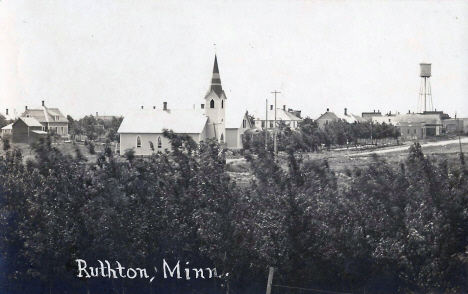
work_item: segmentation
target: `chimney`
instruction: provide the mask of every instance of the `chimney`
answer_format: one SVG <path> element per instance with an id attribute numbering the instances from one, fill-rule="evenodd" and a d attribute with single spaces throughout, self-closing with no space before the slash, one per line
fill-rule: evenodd
<path id="1" fill-rule="evenodd" d="M 347 108 L 344 108 L 344 115 L 347 115 Z"/>
<path id="2" fill-rule="evenodd" d="M 389 115 L 391 115 L 391 111 L 389 111 Z"/>
<path id="3" fill-rule="evenodd" d="M 283 105 L 283 110 L 286 110 L 286 105 Z"/>
<path id="4" fill-rule="evenodd" d="M 408 114 L 410 114 L 410 110 L 408 110 Z"/>
<path id="5" fill-rule="evenodd" d="M 8 109 L 6 109 L 6 115 L 8 115 Z"/>
<path id="6" fill-rule="evenodd" d="M 378 110 L 378 113 L 380 113 L 380 110 Z"/>
<path id="7" fill-rule="evenodd" d="M 327 108 L 327 112 L 329 112 L 329 108 Z"/>
<path id="8" fill-rule="evenodd" d="M 143 107 L 145 106 L 141 106 L 141 109 L 145 108 Z"/>
<path id="9" fill-rule="evenodd" d="M 375 109 L 373 112 L 375 113 Z"/>
<path id="10" fill-rule="evenodd" d="M 25 106 L 25 111 L 27 111 L 27 106 Z"/>
<path id="11" fill-rule="evenodd" d="M 166 112 L 167 108 L 167 102 L 163 102 L 163 110 L 165 110 Z"/>
<path id="12" fill-rule="evenodd" d="M 201 105 L 201 109 L 204 109 L 204 106 L 206 105 L 202 104 Z"/>
<path id="13" fill-rule="evenodd" d="M 45 106 L 44 100 L 42 100 L 42 106 Z"/>
<path id="14" fill-rule="evenodd" d="M 154 107 L 153 105 L 153 109 L 156 109 L 155 105 Z"/>
<path id="15" fill-rule="evenodd" d="M 96 117 L 98 117 L 98 112 L 96 112 Z"/>
<path id="16" fill-rule="evenodd" d="M 270 110 L 273 110 L 273 105 L 270 105 Z"/>

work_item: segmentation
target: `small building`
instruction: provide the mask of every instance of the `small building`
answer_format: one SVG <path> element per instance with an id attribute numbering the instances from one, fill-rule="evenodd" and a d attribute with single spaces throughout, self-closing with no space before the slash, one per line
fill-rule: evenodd
<path id="1" fill-rule="evenodd" d="M 348 114 L 347 108 L 344 108 L 344 112 L 343 113 L 339 113 L 331 112 L 327 107 L 327 111 L 323 114 L 316 120 L 319 126 L 319 127 L 323 127 L 327 124 L 333 121 L 337 121 L 341 119 L 342 120 L 349 123 L 354 123 L 365 122 L 366 120 L 360 116 L 349 113 Z"/>
<path id="2" fill-rule="evenodd" d="M 42 136 L 46 136 L 47 132 L 43 131 L 44 126 L 38 121 L 32 117 L 20 117 L 12 126 L 12 142 L 15 143 L 28 143 L 28 144 L 33 142 Z"/>
<path id="3" fill-rule="evenodd" d="M 2 129 L 1 127 L 1 136 L 2 138 L 11 137 L 12 133 L 12 127 L 13 123 L 12 123 L 8 125 L 3 127 Z"/>
<path id="4" fill-rule="evenodd" d="M 297 128 L 299 124 L 303 119 L 297 116 L 298 113 L 300 116 L 300 111 L 290 109 L 286 110 L 286 105 L 283 105 L 283 108 L 276 108 L 276 120 L 277 126 L 281 122 L 285 123 L 285 125 L 289 127 L 293 130 Z M 270 129 L 275 127 L 275 110 L 273 105 L 270 105 L 270 108 L 267 113 L 263 112 L 264 113 L 260 112 L 259 117 L 254 120 L 256 128 L 260 130 L 266 128 Z"/>
<path id="5" fill-rule="evenodd" d="M 42 101 L 42 107 L 35 109 L 28 109 L 26 105 L 25 110 L 21 116 L 22 117 L 34 118 L 43 126 L 42 131 L 48 132 L 49 131 L 53 131 L 57 134 L 63 136 L 68 136 L 68 121 L 67 119 L 58 108 L 50 108 L 46 107 L 44 101 Z"/>
<path id="6" fill-rule="evenodd" d="M 244 133 L 248 130 L 254 128 L 254 126 L 251 122 L 248 116 L 247 110 L 243 115 L 237 115 L 228 113 L 226 120 L 226 147 L 233 149 L 240 149 L 243 147 L 243 143 Z"/>
<path id="7" fill-rule="evenodd" d="M 456 133 L 463 132 L 464 128 L 464 120 L 462 119 L 458 119 L 454 118 L 456 119 L 446 119 L 442 120 L 443 128 L 444 129 L 446 133 Z"/>

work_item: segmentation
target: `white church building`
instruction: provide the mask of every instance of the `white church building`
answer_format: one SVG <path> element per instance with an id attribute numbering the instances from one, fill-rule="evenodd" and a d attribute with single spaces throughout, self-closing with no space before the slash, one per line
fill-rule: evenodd
<path id="1" fill-rule="evenodd" d="M 253 127 L 250 123 L 247 116 L 247 112 L 239 115 L 229 116 L 228 123 L 226 120 L 227 98 L 222 88 L 217 59 L 216 54 L 215 56 L 211 86 L 204 99 L 204 102 L 199 109 L 170 109 L 166 101 L 161 109 L 140 109 L 126 114 L 118 131 L 120 135 L 120 154 L 122 154 L 128 149 L 134 149 L 136 155 L 150 155 L 154 152 L 163 151 L 166 149 L 170 150 L 171 146 L 169 140 L 162 135 L 164 129 L 171 130 L 175 133 L 180 134 L 186 134 L 192 137 L 197 144 L 207 138 L 216 138 L 220 143 L 229 148 L 235 149 L 242 148 L 242 137 L 245 131 Z M 237 123 L 232 120 L 239 120 Z"/>

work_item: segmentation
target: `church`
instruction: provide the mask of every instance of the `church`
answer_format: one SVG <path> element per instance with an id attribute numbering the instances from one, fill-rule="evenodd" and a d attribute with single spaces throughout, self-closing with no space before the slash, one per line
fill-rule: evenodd
<path id="1" fill-rule="evenodd" d="M 128 149 L 134 149 L 136 155 L 150 155 L 154 152 L 163 151 L 166 149 L 170 150 L 171 146 L 169 140 L 162 135 L 164 129 L 171 130 L 175 133 L 180 134 L 186 134 L 193 138 L 196 144 L 208 138 L 216 138 L 220 143 L 228 148 L 237 149 L 242 148 L 242 140 L 244 132 L 249 129 L 254 127 L 250 122 L 247 116 L 247 111 L 243 115 L 231 115 L 227 111 L 227 98 L 222 87 L 217 60 L 217 56 L 215 55 L 211 86 L 204 98 L 204 103 L 199 108 L 189 109 L 171 109 L 167 102 L 164 102 L 162 109 L 152 108 L 154 109 L 139 109 L 126 114 L 118 131 L 120 135 L 120 154 L 122 154 Z"/>

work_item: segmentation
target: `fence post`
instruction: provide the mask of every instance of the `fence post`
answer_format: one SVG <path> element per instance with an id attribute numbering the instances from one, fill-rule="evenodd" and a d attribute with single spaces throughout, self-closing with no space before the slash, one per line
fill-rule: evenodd
<path id="1" fill-rule="evenodd" d="M 269 267 L 269 273 L 267 287 L 266 294 L 271 294 L 271 289 L 273 277 L 274 271 L 274 267 Z"/>

